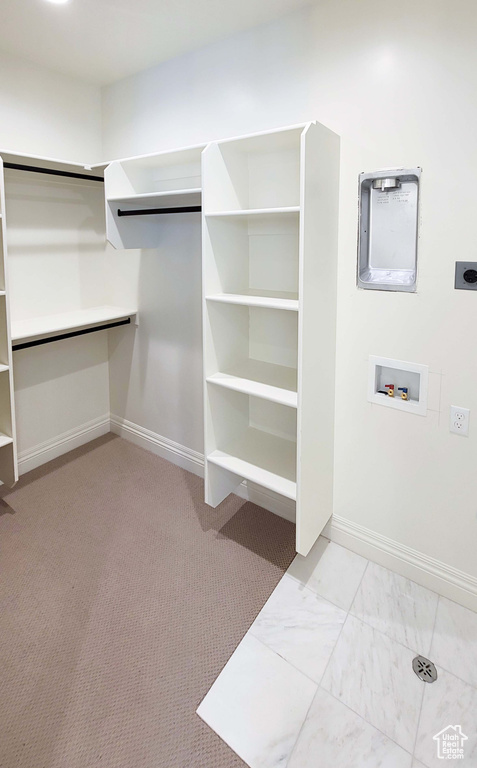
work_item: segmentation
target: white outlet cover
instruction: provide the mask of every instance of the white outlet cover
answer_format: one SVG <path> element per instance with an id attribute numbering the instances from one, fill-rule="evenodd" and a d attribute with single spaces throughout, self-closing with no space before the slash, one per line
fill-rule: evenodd
<path id="1" fill-rule="evenodd" d="M 468 436 L 469 432 L 470 410 L 466 408 L 451 405 L 450 412 L 450 432 L 463 436 Z"/>

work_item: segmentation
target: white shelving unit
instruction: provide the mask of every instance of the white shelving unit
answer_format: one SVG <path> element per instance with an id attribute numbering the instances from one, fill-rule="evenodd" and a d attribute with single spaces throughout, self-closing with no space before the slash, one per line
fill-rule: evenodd
<path id="1" fill-rule="evenodd" d="M 215 507 L 244 481 L 296 502 L 297 551 L 306 556 L 332 512 L 336 283 L 339 158 L 339 138 L 328 129 L 314 122 L 273 131 L 186 148 L 90 166 L 46 158 L 4 153 L 10 163 L 88 176 L 105 175 L 107 239 L 118 249 L 158 248 L 169 209 L 186 216 L 185 210 L 202 206 L 203 326 L 205 430 L 205 501 Z M 96 301 L 71 292 L 71 311 L 62 311 L 68 302 L 54 304 L 59 314 L 42 313 L 58 292 L 50 292 L 46 303 L 36 302 L 37 312 L 24 310 L 10 330 L 6 259 L 5 204 L 2 167 L 0 201 L 0 480 L 12 485 L 18 477 L 17 469 L 12 367 L 12 342 L 47 341 L 52 336 L 90 329 L 136 315 L 135 306 L 88 306 Z"/>
<path id="2" fill-rule="evenodd" d="M 3 161 L 0 157 L 0 480 L 8 486 L 12 486 L 18 479 L 18 467 L 16 442 L 12 354 L 7 266 L 7 249 Z"/>
<path id="3" fill-rule="evenodd" d="M 154 248 L 161 243 L 162 209 L 202 205 L 203 327 L 205 432 L 205 502 L 215 507 L 245 480 L 296 502 L 297 551 L 306 556 L 332 513 L 337 239 L 338 221 L 339 137 L 319 123 L 309 123 L 174 151 L 113 162 L 105 171 L 108 240 L 117 248 Z M 119 216 L 119 211 L 142 211 L 159 208 L 158 215 Z"/>
<path id="4" fill-rule="evenodd" d="M 296 501 L 297 551 L 306 556 L 332 513 L 336 282 L 339 163 L 339 138 L 320 124 L 310 124 L 209 144 L 203 153 L 203 311 L 205 395 L 205 482 L 207 503 L 216 506 L 244 480 Z"/>
<path id="5" fill-rule="evenodd" d="M 138 310 L 132 306 L 107 306 L 105 300 L 108 292 L 101 268 L 105 244 L 98 235 L 98 227 L 88 223 L 81 231 L 84 216 L 90 215 L 89 205 L 101 201 L 98 185 L 102 180 L 105 164 L 91 165 L 1 150 L 0 155 L 0 446 L 0 481 L 11 487 L 18 478 L 17 445 L 15 423 L 12 360 L 15 354 L 29 355 L 29 351 L 18 352 L 14 350 L 60 338 L 91 331 L 136 316 Z M 5 172 L 8 185 L 12 185 L 8 206 L 9 229 L 8 240 L 11 244 L 10 263 L 7 263 L 7 225 L 5 213 Z M 87 274 L 98 278 L 87 286 L 80 284 Z M 47 237 L 51 239 L 51 254 L 46 251 Z M 56 369 L 48 369 L 47 374 L 54 378 Z M 11 274 L 10 291 L 7 282 L 7 271 Z M 41 259 L 31 257 L 41 249 Z M 30 228 L 29 215 L 36 226 Z M 96 259 L 98 270 L 91 268 Z M 32 265 L 29 272 L 24 262 Z M 93 188 L 99 192 L 91 197 Z M 21 260 L 13 254 L 21 254 Z"/>
<path id="6" fill-rule="evenodd" d="M 112 162 L 105 171 L 106 216 L 107 238 L 112 245 L 119 249 L 157 247 L 159 240 L 159 216 L 120 216 L 117 211 L 123 211 L 201 206 L 201 154 L 205 145 L 193 147 Z"/>

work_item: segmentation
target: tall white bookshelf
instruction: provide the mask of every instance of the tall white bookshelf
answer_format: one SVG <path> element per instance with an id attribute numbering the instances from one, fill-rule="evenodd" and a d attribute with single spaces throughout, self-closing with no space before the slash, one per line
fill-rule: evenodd
<path id="1" fill-rule="evenodd" d="M 7 245 L 4 176 L 3 161 L 0 157 L 0 303 L 0 481 L 8 486 L 12 486 L 18 479 L 18 467 L 15 422 L 12 353 L 7 265 Z"/>
<path id="2" fill-rule="evenodd" d="M 306 556 L 332 513 L 337 236 L 339 169 L 339 137 L 319 123 L 308 124 L 209 144 L 202 154 L 203 312 L 205 436 L 205 502 L 216 507 L 245 480 L 296 502 L 297 552 Z"/>

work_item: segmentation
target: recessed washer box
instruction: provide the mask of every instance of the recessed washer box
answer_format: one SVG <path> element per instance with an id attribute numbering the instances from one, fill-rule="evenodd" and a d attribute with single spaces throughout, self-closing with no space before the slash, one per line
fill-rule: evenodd
<path id="1" fill-rule="evenodd" d="M 418 213 L 419 184 L 421 168 L 398 168 L 359 174 L 359 229 L 357 282 L 359 287 L 367 289 L 412 292 L 416 292 L 417 268 Z"/>
<path id="2" fill-rule="evenodd" d="M 414 363 L 370 355 L 369 360 L 368 401 L 374 403 L 422 416 L 427 416 L 428 381 L 429 375 L 428 366 Z M 388 386 L 394 384 L 394 397 L 382 393 Z M 402 386 L 408 389 L 408 400 L 403 400 L 399 391 Z"/>

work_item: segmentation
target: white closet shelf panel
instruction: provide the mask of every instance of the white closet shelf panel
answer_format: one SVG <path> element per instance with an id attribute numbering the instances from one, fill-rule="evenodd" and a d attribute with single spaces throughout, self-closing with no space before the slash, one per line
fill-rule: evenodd
<path id="1" fill-rule="evenodd" d="M 55 170 L 75 172 L 88 174 L 89 171 L 92 175 L 101 175 L 100 171 L 104 169 L 107 163 L 99 163 L 93 164 L 83 163 L 44 156 L 20 153 L 10 150 L 4 150 L 0 149 L 0 156 L 4 162 L 27 165 Z"/>
<path id="2" fill-rule="evenodd" d="M 4 364 L 0 364 L 0 373 L 4 372 L 9 370 L 9 366 Z"/>
<path id="3" fill-rule="evenodd" d="M 287 149 L 299 146 L 300 137 L 309 123 L 305 122 L 281 127 L 270 131 L 262 131 L 249 134 L 236 136 L 221 140 L 217 143 L 222 146 L 232 145 L 235 150 L 239 152 L 268 152 L 281 149 Z"/>
<path id="4" fill-rule="evenodd" d="M 294 408 L 297 408 L 297 373 L 296 369 L 252 359 L 248 359 L 224 372 L 216 373 L 207 378 L 207 382 Z"/>
<path id="5" fill-rule="evenodd" d="M 239 438 L 229 443 L 224 450 L 215 450 L 207 457 L 208 461 L 229 471 L 245 479 L 293 500 L 296 500 L 296 444 L 292 441 L 278 437 L 254 428 L 250 426 Z"/>
<path id="6" fill-rule="evenodd" d="M 299 307 L 299 303 L 297 298 L 293 298 L 297 294 L 287 293 L 277 293 L 265 291 L 261 291 L 259 296 L 254 290 L 249 292 L 237 294 L 225 293 L 215 294 L 206 296 L 206 301 L 212 301 L 231 304 L 294 311 L 298 311 Z"/>
<path id="7" fill-rule="evenodd" d="M 13 438 L 6 435 L 2 433 L 0 433 L 0 447 L 2 447 L 13 443 Z"/>
<path id="8" fill-rule="evenodd" d="M 137 314 L 137 309 L 112 306 L 102 306 L 91 308 L 17 321 L 11 322 L 11 331 L 12 341 L 17 341 L 38 336 L 43 336 L 60 332 L 65 332 L 127 318 Z"/>
<path id="9" fill-rule="evenodd" d="M 172 190 L 161 192 L 144 193 L 120 197 L 108 197 L 108 203 L 116 203 L 124 205 L 139 205 L 143 207 L 161 208 L 173 206 L 192 205 L 201 205 L 201 187 L 197 188 Z"/>
<path id="10" fill-rule="evenodd" d="M 300 206 L 290 206 L 285 207 L 250 209 L 243 209 L 222 211 L 205 212 L 206 217 L 238 218 L 266 216 L 275 216 L 279 215 L 296 216 L 300 213 Z"/>
<path id="11" fill-rule="evenodd" d="M 154 169 L 187 163 L 194 159 L 200 162 L 202 151 L 206 148 L 207 144 L 201 144 L 167 150 L 163 150 L 159 152 L 130 156 L 109 161 L 108 165 L 114 162 L 129 165 L 146 169 L 150 168 Z"/>

